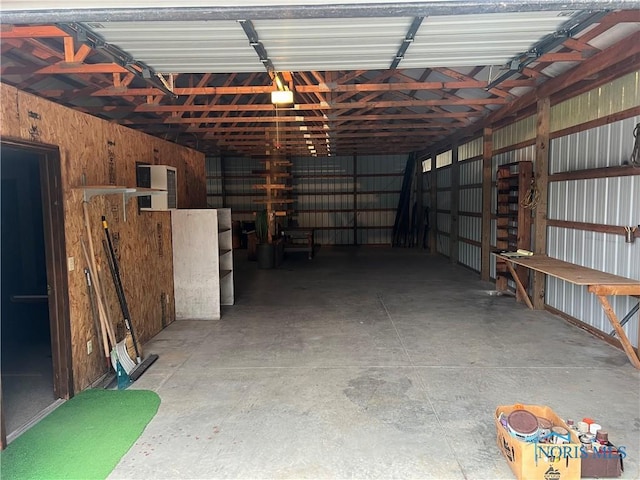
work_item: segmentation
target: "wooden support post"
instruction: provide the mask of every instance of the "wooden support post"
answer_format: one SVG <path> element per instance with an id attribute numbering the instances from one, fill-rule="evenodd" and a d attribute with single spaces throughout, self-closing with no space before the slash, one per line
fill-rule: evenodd
<path id="1" fill-rule="evenodd" d="M 458 147 L 458 143 L 454 142 L 452 146 L 451 189 L 451 211 L 450 248 L 450 262 L 455 264 L 458 263 L 459 253 L 459 244 L 458 240 L 459 234 L 459 204 L 460 190 L 459 186 L 460 182 L 459 176 Z"/>
<path id="2" fill-rule="evenodd" d="M 429 238 L 430 254 L 437 254 L 437 180 L 436 155 L 433 151 L 431 154 L 430 189 L 430 227 Z"/>
<path id="3" fill-rule="evenodd" d="M 493 190 L 492 185 L 492 167 L 493 145 L 493 130 L 490 128 L 484 128 L 483 133 L 482 185 L 482 225 L 481 248 L 481 280 L 486 281 L 490 281 L 490 265 L 491 257 L 490 253 L 491 247 L 491 210 Z"/>
<path id="4" fill-rule="evenodd" d="M 550 125 L 550 100 L 548 96 L 538 100 L 537 106 L 536 159 L 534 169 L 534 176 L 539 194 L 538 204 L 535 209 L 533 246 L 535 254 L 547 254 L 547 224 L 548 190 Z M 545 294 L 546 274 L 536 271 L 533 275 L 532 296 L 535 309 L 543 309 L 545 304 Z"/>
<path id="5" fill-rule="evenodd" d="M 353 155 L 353 245 L 356 246 L 358 245 L 358 207 L 357 196 L 358 198 L 357 189 L 358 180 L 357 167 L 357 155 Z"/>
<path id="6" fill-rule="evenodd" d="M 602 306 L 604 311 L 610 322 L 616 332 L 624 350 L 630 361 L 636 369 L 640 369 L 640 361 L 620 323 L 606 296 L 598 294 L 596 295 Z"/>

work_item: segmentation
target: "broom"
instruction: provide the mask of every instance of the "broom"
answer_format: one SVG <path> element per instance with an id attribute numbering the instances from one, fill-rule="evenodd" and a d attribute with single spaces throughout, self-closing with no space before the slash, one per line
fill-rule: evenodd
<path id="1" fill-rule="evenodd" d="M 123 291 L 118 286 L 118 274 L 115 266 L 106 240 L 101 241 L 108 260 L 108 265 L 118 298 L 119 303 L 123 312 L 123 321 L 126 331 L 124 341 L 125 341 L 126 349 L 121 350 L 119 353 L 121 357 L 125 351 L 127 355 L 131 360 L 136 359 L 138 362 L 138 359 L 141 355 L 140 348 L 134 343 L 132 334 L 129 328 L 130 326 L 130 320 L 125 315 L 124 310 L 128 312 L 128 308 L 123 308 L 123 306 L 126 302 Z M 128 370 L 127 373 L 131 373 Z M 135 367 L 135 362 L 133 364 Z"/>
<path id="2" fill-rule="evenodd" d="M 142 362 L 141 354 L 130 318 L 130 314 L 123 287 L 121 280 L 117 258 L 113 246 L 108 228 L 108 224 L 105 216 L 102 216 L 102 222 L 106 240 L 103 244 L 108 252 L 107 256 L 109 265 L 123 316 L 124 324 L 130 335 L 135 353 L 137 364 L 131 371 L 127 372 L 132 380 L 136 380 L 150 366 L 158 359 L 158 355 L 151 354 Z M 121 354 L 125 353 L 126 349 Z"/>

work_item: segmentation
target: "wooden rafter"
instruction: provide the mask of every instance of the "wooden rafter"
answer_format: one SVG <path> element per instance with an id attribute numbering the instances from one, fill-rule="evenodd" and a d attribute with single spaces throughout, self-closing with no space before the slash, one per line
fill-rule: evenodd
<path id="1" fill-rule="evenodd" d="M 481 125 L 484 117 L 500 122 L 503 115 L 527 107 L 531 94 L 521 94 L 528 89 L 545 92 L 546 86 L 574 92 L 589 88 L 589 82 L 560 83 L 559 79 L 549 79 L 549 65 L 564 62 L 579 65 L 578 70 L 591 78 L 597 75 L 600 80 L 625 73 L 629 67 L 622 62 L 602 62 L 601 52 L 589 43 L 621 22 L 640 23 L 640 10 L 613 12 L 577 37 L 567 38 L 562 45 L 542 55 L 519 72 L 488 91 L 483 66 L 462 70 L 446 67 L 420 70 L 380 70 L 280 72 L 288 86 L 295 91 L 296 108 L 276 113 L 268 95 L 274 89 L 268 72 L 245 74 L 186 74 L 178 72 L 172 79 L 176 98 L 171 98 L 165 91 L 150 86 L 139 76 L 112 61 L 103 51 L 92 49 L 53 25 L 22 26 L 4 25 L 0 28 L 0 50 L 3 60 L 0 71 L 4 81 L 80 110 L 211 152 L 222 150 L 264 155 L 266 149 L 274 150 L 276 131 L 288 153 L 308 154 L 307 143 L 311 140 L 319 153 L 325 152 L 328 133 L 332 152 L 379 152 L 419 150 L 459 131 L 472 131 L 474 124 Z M 619 47 L 615 54 L 634 62 L 640 54 L 635 50 L 640 38 L 637 34 L 624 40 L 625 47 Z M 47 75 L 56 75 L 56 81 L 46 90 L 39 89 Z"/>

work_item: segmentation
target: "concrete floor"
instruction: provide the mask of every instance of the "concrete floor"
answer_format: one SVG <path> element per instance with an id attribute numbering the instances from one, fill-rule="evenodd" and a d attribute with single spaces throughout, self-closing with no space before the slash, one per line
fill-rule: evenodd
<path id="1" fill-rule="evenodd" d="M 322 249 L 311 262 L 303 255 L 289 258 L 279 270 L 263 271 L 245 260 L 244 251 L 236 252 L 236 305 L 225 309 L 221 321 L 177 321 L 146 344 L 146 352 L 158 353 L 161 357 L 131 388 L 156 390 L 162 400 L 159 412 L 109 477 L 114 479 L 169 478 L 334 478 L 511 479 L 512 473 L 497 448 L 493 416 L 496 406 L 520 403 L 548 405 L 564 418 L 593 417 L 608 430 L 612 442 L 628 447 L 623 478 L 639 478 L 640 424 L 640 373 L 631 366 L 623 353 L 546 312 L 530 311 L 510 297 L 488 296 L 494 285 L 478 281 L 478 274 L 449 264 L 445 258 L 405 249 Z"/>

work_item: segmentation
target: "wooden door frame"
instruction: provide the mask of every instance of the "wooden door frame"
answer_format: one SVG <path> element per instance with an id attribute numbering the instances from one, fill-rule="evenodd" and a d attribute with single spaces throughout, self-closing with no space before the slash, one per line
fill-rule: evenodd
<path id="1" fill-rule="evenodd" d="M 54 395 L 58 398 L 69 399 L 74 395 L 71 347 L 70 318 L 64 220 L 63 190 L 61 180 L 61 168 L 60 153 L 57 146 L 34 143 L 20 139 L 1 137 L 0 142 L 1 147 L 18 149 L 39 156 L 39 164 L 43 218 L 49 313 L 51 335 Z M 3 448 L 6 444 L 4 416 L 2 405 L 0 385 L 0 444 Z"/>

